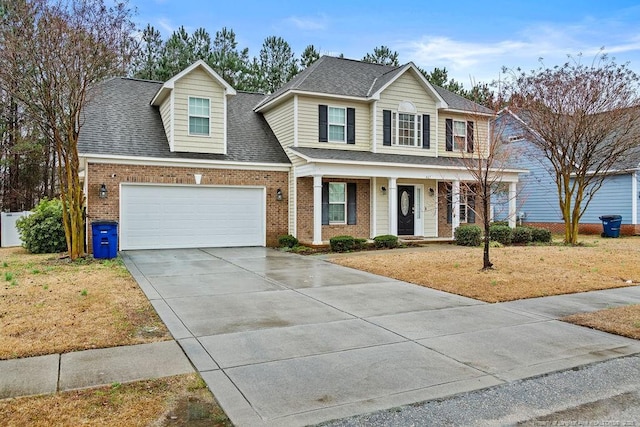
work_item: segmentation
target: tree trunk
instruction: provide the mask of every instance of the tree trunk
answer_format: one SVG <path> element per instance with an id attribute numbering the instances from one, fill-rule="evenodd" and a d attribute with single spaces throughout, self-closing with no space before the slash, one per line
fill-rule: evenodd
<path id="1" fill-rule="evenodd" d="M 483 213 L 484 237 L 483 262 L 483 270 L 491 269 L 494 266 L 490 260 L 490 219 L 488 214 L 489 210 L 489 201 L 487 195 L 483 195 L 482 199 Z"/>

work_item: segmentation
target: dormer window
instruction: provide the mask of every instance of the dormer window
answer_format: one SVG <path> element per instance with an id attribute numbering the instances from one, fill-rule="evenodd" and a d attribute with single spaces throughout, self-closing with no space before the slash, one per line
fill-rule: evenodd
<path id="1" fill-rule="evenodd" d="M 207 98 L 189 97 L 189 104 L 188 108 L 189 120 L 189 135 L 200 136 L 210 136 L 210 100 Z"/>

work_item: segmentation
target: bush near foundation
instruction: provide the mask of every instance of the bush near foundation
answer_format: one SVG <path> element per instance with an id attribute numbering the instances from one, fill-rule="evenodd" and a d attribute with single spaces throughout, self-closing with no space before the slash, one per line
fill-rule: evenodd
<path id="1" fill-rule="evenodd" d="M 382 235 L 374 237 L 374 244 L 376 248 L 396 248 L 398 245 L 398 237 L 394 235 Z"/>
<path id="2" fill-rule="evenodd" d="M 480 227 L 476 225 L 462 225 L 457 228 L 454 232 L 454 238 L 457 245 L 466 246 L 479 246 L 481 243 L 482 231 Z"/>

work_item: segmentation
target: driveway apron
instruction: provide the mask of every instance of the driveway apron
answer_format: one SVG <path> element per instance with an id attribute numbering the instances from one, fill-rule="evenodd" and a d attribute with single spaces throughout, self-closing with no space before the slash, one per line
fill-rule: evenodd
<path id="1" fill-rule="evenodd" d="M 335 265 L 314 257 L 304 257 L 265 248 L 213 248 L 199 249 L 127 251 L 123 255 L 126 265 L 234 424 L 240 426 L 301 426 L 411 403 L 440 398 L 581 365 L 640 352 L 640 342 L 560 322 L 543 304 L 490 304 Z M 639 288 L 609 300 L 640 299 Z"/>

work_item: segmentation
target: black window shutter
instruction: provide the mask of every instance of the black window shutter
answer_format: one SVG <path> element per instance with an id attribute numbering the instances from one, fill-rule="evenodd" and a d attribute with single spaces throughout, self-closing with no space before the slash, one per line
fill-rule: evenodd
<path id="1" fill-rule="evenodd" d="M 389 110 L 383 110 L 383 145 L 386 146 L 391 146 L 391 111 Z"/>
<path id="2" fill-rule="evenodd" d="M 468 193 L 467 196 L 467 222 L 472 224 L 475 223 L 475 195 L 473 194 Z"/>
<path id="3" fill-rule="evenodd" d="M 355 144 L 355 109 L 353 108 L 347 108 L 346 113 L 347 111 L 347 143 L 350 144 Z"/>
<path id="4" fill-rule="evenodd" d="M 357 183 L 347 183 L 347 224 L 351 225 L 355 225 L 357 222 L 357 206 L 356 199 L 357 201 L 356 193 Z"/>
<path id="5" fill-rule="evenodd" d="M 319 105 L 319 142 L 328 142 L 328 109 L 327 105 Z"/>
<path id="6" fill-rule="evenodd" d="M 329 223 L 329 183 L 322 183 L 322 225 L 328 225 Z"/>
<path id="7" fill-rule="evenodd" d="M 467 150 L 470 154 L 474 152 L 474 122 L 472 121 L 468 121 L 467 124 Z"/>
<path id="8" fill-rule="evenodd" d="M 424 116 L 423 114 L 422 139 L 422 148 L 427 149 L 431 148 L 430 147 L 430 116 L 425 114 Z"/>
<path id="9" fill-rule="evenodd" d="M 446 119 L 445 122 L 445 135 L 446 147 L 446 151 L 453 151 L 453 120 L 451 119 Z"/>
<path id="10" fill-rule="evenodd" d="M 447 192 L 446 191 L 447 211 L 447 223 L 450 224 L 452 223 L 452 213 L 453 207 L 452 192 L 452 188 L 451 186 L 447 184 L 446 186 Z"/>

